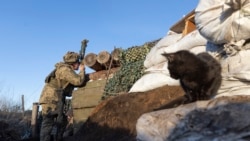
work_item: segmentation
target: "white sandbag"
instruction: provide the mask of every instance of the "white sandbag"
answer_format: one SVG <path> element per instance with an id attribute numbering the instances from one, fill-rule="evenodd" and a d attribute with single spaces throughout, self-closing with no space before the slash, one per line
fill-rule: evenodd
<path id="1" fill-rule="evenodd" d="M 164 62 L 158 64 L 144 70 L 145 73 L 155 72 L 164 73 L 168 75 L 169 73 L 169 71 L 167 67 L 168 67 L 168 63 L 166 59 Z"/>
<path id="2" fill-rule="evenodd" d="M 221 61 L 223 73 L 222 74 L 223 79 L 222 84 L 218 92 L 218 94 L 216 97 L 224 96 L 243 95 L 250 95 L 250 62 L 249 64 L 250 56 L 250 50 L 242 50 L 237 53 L 238 54 L 231 56 L 226 57 L 228 58 L 223 58 Z"/>
<path id="3" fill-rule="evenodd" d="M 169 34 L 164 37 L 153 47 L 152 48 L 149 53 L 148 53 L 144 62 L 144 66 L 147 68 L 148 68 L 155 65 L 162 62 L 160 61 L 165 59 L 164 58 L 161 54 L 162 53 L 164 48 L 169 46 L 170 45 L 175 43 L 182 38 L 182 34 L 181 34 L 171 33 L 173 34 Z"/>
<path id="4" fill-rule="evenodd" d="M 212 43 L 208 43 L 207 46 L 208 52 L 210 52 L 215 56 L 219 56 L 222 51 L 224 55 L 219 60 L 222 67 L 222 83 L 217 95 L 215 97 L 227 96 L 242 95 L 250 95 L 250 62 L 249 64 L 250 56 L 250 52 L 249 48 L 250 44 L 249 43 L 245 44 L 236 44 L 232 45 L 231 43 L 226 44 L 223 46 L 216 45 Z"/>
<path id="5" fill-rule="evenodd" d="M 166 47 L 173 44 L 177 42 L 182 38 L 182 34 L 172 32 L 168 34 L 159 41 L 154 47 L 154 48 L 158 49 Z"/>
<path id="6" fill-rule="evenodd" d="M 170 109 L 165 110 L 161 110 L 144 114 L 137 120 L 136 127 L 137 134 L 136 139 L 142 141 L 165 141 L 174 128 L 178 124 L 182 117 L 183 117 L 189 113 L 189 112 L 194 110 L 198 108 L 205 108 L 207 105 L 207 101 L 204 102 L 202 101 L 193 104 L 189 104 Z"/>
<path id="7" fill-rule="evenodd" d="M 200 34 L 198 30 L 195 30 L 185 36 L 180 40 L 174 44 L 171 45 L 165 48 L 164 47 L 164 52 L 168 53 L 172 53 L 180 50 L 190 50 L 195 47 L 200 46 L 206 46 L 207 40 L 202 36 Z"/>
<path id="8" fill-rule="evenodd" d="M 246 82 L 240 80 L 242 79 L 224 79 L 222 82 L 222 84 L 219 90 L 217 96 L 216 94 L 215 98 L 224 96 L 228 96 L 243 95 L 250 95 L 250 81 L 246 81 Z"/>
<path id="9" fill-rule="evenodd" d="M 164 58 L 161 54 L 165 52 L 168 53 L 177 52 L 175 51 L 184 50 L 189 50 L 195 47 L 200 46 L 205 46 L 207 41 L 204 37 L 202 37 L 198 31 L 199 30 L 196 30 L 192 32 L 181 38 L 179 37 L 182 37 L 178 34 L 179 35 L 170 35 L 166 37 L 159 41 L 159 43 L 154 46 L 147 55 L 145 60 L 144 62 L 144 66 L 147 68 L 152 67 L 150 66 L 156 65 L 165 61 L 165 56 Z M 171 42 L 170 43 L 169 38 L 175 39 L 173 43 L 173 41 Z M 175 37 L 172 37 L 173 36 Z"/>
<path id="10" fill-rule="evenodd" d="M 129 92 L 143 92 L 157 88 L 166 85 L 173 86 L 180 85 L 178 80 L 176 80 L 170 77 L 169 71 L 167 68 L 167 61 L 165 57 L 161 55 L 162 53 L 167 52 L 169 53 L 174 52 L 178 50 L 189 50 L 194 53 L 197 54 L 206 50 L 206 45 L 205 47 L 206 42 L 205 38 L 202 37 L 197 30 L 196 30 L 187 35 L 176 43 L 170 45 L 171 41 L 169 41 L 170 37 L 172 39 L 176 39 L 180 36 L 174 34 L 168 37 L 164 38 L 155 46 L 151 49 L 150 53 L 147 56 L 144 62 L 144 66 L 146 67 L 145 74 L 138 80 L 134 83 Z M 166 46 L 163 45 L 165 44 Z"/>
<path id="11" fill-rule="evenodd" d="M 221 60 L 222 61 L 226 61 L 228 64 L 228 69 L 227 69 L 229 74 L 227 75 L 235 76 L 239 73 L 243 72 L 250 71 L 250 62 L 249 64 L 250 58 L 250 50 L 243 50 L 241 51 L 237 54 L 233 56 L 230 56 L 225 59 Z M 249 79 L 248 81 L 250 81 Z"/>
<path id="12" fill-rule="evenodd" d="M 168 63 L 166 59 L 165 60 L 165 61 L 156 65 L 152 66 L 144 71 L 146 74 L 144 75 L 138 80 L 134 83 L 129 92 L 143 92 L 157 88 L 165 85 L 174 86 L 179 86 L 179 80 L 176 80 L 170 77 L 169 70 L 167 69 Z M 196 54 L 203 52 L 207 49 L 206 48 L 205 46 L 198 46 L 193 48 L 189 50 Z"/>
<path id="13" fill-rule="evenodd" d="M 147 73 L 144 75 L 138 80 L 135 83 L 132 87 L 129 92 L 143 92 L 151 90 L 165 85 L 173 86 L 176 85 L 180 85 L 179 82 L 179 80 L 175 80 L 165 73 L 157 72 L 149 72 L 151 73 Z"/>
<path id="14" fill-rule="evenodd" d="M 198 5 L 195 10 L 195 21 L 197 29 L 200 31 L 200 34 L 210 41 L 215 43 L 218 44 L 225 43 L 236 42 L 243 39 L 244 40 L 248 39 L 250 36 L 250 25 L 249 27 L 250 19 L 250 0 L 200 0 L 199 4 Z"/>
<path id="15" fill-rule="evenodd" d="M 197 46 L 195 47 L 190 49 L 189 51 L 195 54 L 198 54 L 202 52 L 206 52 L 206 46 Z"/>
<path id="16" fill-rule="evenodd" d="M 166 141 L 170 140 L 181 141 L 216 140 L 231 140 L 229 141 L 239 140 L 244 136 L 249 136 L 249 128 L 250 122 L 248 112 L 250 109 L 249 100 L 250 102 L 250 96 L 235 96 L 233 97 L 222 97 L 207 101 L 199 101 L 192 103 L 180 106 L 175 108 L 157 111 L 143 114 L 137 121 L 136 127 L 137 135 L 137 140 L 144 141 Z M 242 136 L 238 136 L 243 132 Z"/>
<path id="17" fill-rule="evenodd" d="M 164 51 L 165 48 L 160 48 L 158 49 L 153 47 L 147 55 L 144 61 L 144 66 L 145 68 L 149 68 L 153 66 L 157 65 L 165 61 L 165 57 L 161 55 Z"/>

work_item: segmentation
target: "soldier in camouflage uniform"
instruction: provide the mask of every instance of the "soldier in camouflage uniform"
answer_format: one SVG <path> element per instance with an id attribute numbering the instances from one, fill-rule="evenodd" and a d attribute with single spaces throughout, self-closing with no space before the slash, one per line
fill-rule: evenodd
<path id="1" fill-rule="evenodd" d="M 85 68 L 84 65 L 79 62 L 79 54 L 74 52 L 67 52 L 67 54 L 65 54 L 63 58 L 64 62 L 60 62 L 55 65 L 55 69 L 47 76 L 45 81 L 46 83 L 42 91 L 39 101 L 42 107 L 42 113 L 43 119 L 41 127 L 40 136 L 40 141 L 50 141 L 51 139 L 51 132 L 54 125 L 56 125 L 57 129 L 57 135 L 56 140 L 62 140 L 63 133 L 65 128 L 67 124 L 67 118 L 64 114 L 63 111 L 63 107 L 65 103 L 65 97 L 67 96 L 71 96 L 74 88 L 83 85 L 84 81 L 85 72 Z M 78 75 L 76 72 L 74 71 L 79 69 L 80 71 Z"/>

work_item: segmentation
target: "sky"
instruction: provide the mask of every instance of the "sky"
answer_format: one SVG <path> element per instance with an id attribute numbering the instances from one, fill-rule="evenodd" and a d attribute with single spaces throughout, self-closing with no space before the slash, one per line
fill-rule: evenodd
<path id="1" fill-rule="evenodd" d="M 64 54 L 68 51 L 80 52 L 81 42 L 84 38 L 89 40 L 86 50 L 86 54 L 91 53 L 97 54 L 102 51 L 106 51 L 111 52 L 116 46 L 125 49 L 137 45 L 142 45 L 146 42 L 152 41 L 166 36 L 170 27 L 180 20 L 184 16 L 194 9 L 198 4 L 199 0 L 72 0 L 0 0 L 0 58 L 1 62 L 0 81 L 0 99 L 17 103 L 21 103 L 21 98 L 24 94 L 25 109 L 31 109 L 34 102 L 38 102 L 44 83 L 45 77 L 53 70 L 56 63 L 61 61 Z M 94 72 L 90 68 L 86 68 L 87 73 Z"/>

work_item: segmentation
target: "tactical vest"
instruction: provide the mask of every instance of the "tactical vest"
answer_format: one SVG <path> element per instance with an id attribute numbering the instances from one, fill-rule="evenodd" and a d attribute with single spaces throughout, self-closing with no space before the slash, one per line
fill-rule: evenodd
<path id="1" fill-rule="evenodd" d="M 55 74 L 58 68 L 62 67 L 63 66 L 67 66 L 67 65 L 63 63 L 59 63 L 55 66 L 57 67 L 51 72 L 49 74 L 45 79 L 45 83 L 46 83 L 51 86 L 55 88 L 61 89 L 65 89 L 69 84 L 69 82 L 63 82 L 60 79 L 56 78 L 56 74 Z M 62 84 L 64 83 L 64 85 Z"/>

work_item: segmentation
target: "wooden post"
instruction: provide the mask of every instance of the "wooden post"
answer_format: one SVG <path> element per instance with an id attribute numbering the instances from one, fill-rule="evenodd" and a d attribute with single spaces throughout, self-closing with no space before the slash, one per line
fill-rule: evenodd
<path id="1" fill-rule="evenodd" d="M 24 103 L 24 96 L 23 94 L 21 98 L 22 100 L 22 108 L 23 118 L 25 116 L 25 112 Z"/>
<path id="2" fill-rule="evenodd" d="M 39 108 L 39 103 L 33 103 L 32 114 L 31 122 L 32 132 L 32 137 L 38 137 L 38 132 L 37 119 Z"/>

